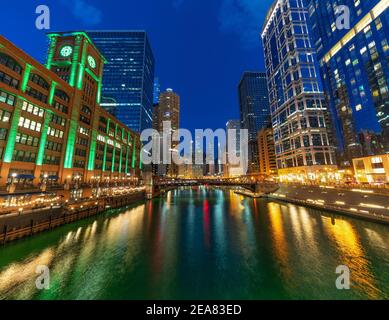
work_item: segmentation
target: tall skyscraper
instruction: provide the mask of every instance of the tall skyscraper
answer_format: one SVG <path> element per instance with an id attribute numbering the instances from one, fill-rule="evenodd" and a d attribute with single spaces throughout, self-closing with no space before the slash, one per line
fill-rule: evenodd
<path id="1" fill-rule="evenodd" d="M 172 133 L 178 130 L 180 126 L 180 97 L 171 89 L 167 89 L 166 91 L 161 93 L 159 99 L 159 104 L 154 106 L 153 123 L 153 129 L 157 130 L 160 133 L 161 137 L 164 131 L 163 123 L 167 121 L 171 123 L 171 127 Z M 178 167 L 174 164 L 169 165 L 159 165 L 156 173 L 159 175 L 178 176 Z M 164 150 L 161 148 L 162 152 L 175 152 L 178 143 L 172 141 L 171 146 L 171 150 Z"/>
<path id="2" fill-rule="evenodd" d="M 310 17 L 312 28 L 312 33 L 316 46 L 322 74 L 324 87 L 336 126 L 340 152 L 349 164 L 352 158 L 357 157 L 367 152 L 360 138 L 362 132 L 369 131 L 382 136 L 385 143 L 385 150 L 375 150 L 380 153 L 389 152 L 389 66 L 388 62 L 389 50 L 389 13 L 387 0 L 372 0 L 364 1 L 344 0 L 341 4 L 336 0 L 307 0 L 309 4 Z M 342 24 L 342 15 L 348 13 L 339 5 L 346 5 L 350 14 L 350 29 Z"/>
<path id="3" fill-rule="evenodd" d="M 245 72 L 243 75 L 238 87 L 240 108 L 240 113 L 241 129 L 248 129 L 249 139 L 249 153 L 248 157 L 249 163 L 249 172 L 252 173 L 258 172 L 259 168 L 258 156 L 257 133 L 261 128 L 267 127 L 270 123 L 270 118 L 269 103 L 267 82 L 266 73 L 262 72 Z"/>
<path id="4" fill-rule="evenodd" d="M 229 120 L 226 125 L 227 133 L 227 135 L 229 130 L 236 130 L 236 149 L 231 151 L 228 147 L 229 140 L 228 142 L 227 140 L 227 159 L 229 158 L 228 157 L 231 152 L 235 152 L 236 156 L 240 157 L 241 152 L 240 139 L 240 134 L 241 124 L 240 120 Z M 228 176 L 232 177 L 244 175 L 243 169 L 243 166 L 239 165 L 234 165 L 227 162 L 227 166 L 226 170 L 228 171 Z"/>
<path id="5" fill-rule="evenodd" d="M 331 141 L 331 132 L 328 117 L 328 112 L 323 93 L 319 75 L 315 49 L 310 36 L 308 22 L 308 10 L 303 1 L 289 0 L 278 0 L 273 3 L 268 13 L 262 34 L 269 90 L 270 106 L 276 153 L 277 165 L 281 179 L 299 179 L 324 180 L 330 177 L 326 173 L 336 169 L 334 151 Z"/>
<path id="6" fill-rule="evenodd" d="M 102 103 L 102 106 L 108 110 L 115 110 L 115 114 L 118 119 L 136 132 L 140 132 L 145 129 L 152 127 L 152 113 L 154 85 L 154 75 L 155 63 L 151 47 L 146 32 L 142 31 L 89 31 L 89 35 L 97 47 L 107 60 L 104 68 L 103 85 L 103 95 L 105 99 L 114 99 L 114 102 L 108 103 Z"/>
<path id="7" fill-rule="evenodd" d="M 175 131 L 179 129 L 180 119 L 180 99 L 179 95 L 174 92 L 173 89 L 168 88 L 165 92 L 160 93 L 159 102 L 155 110 L 156 114 L 154 118 L 156 123 L 153 123 L 153 128 L 159 132 L 162 132 L 163 128 L 163 121 L 170 121 L 171 123 L 172 130 Z"/>

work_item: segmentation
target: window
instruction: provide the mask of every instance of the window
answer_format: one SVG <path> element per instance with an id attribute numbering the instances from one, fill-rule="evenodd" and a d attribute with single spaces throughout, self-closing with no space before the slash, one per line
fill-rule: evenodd
<path id="1" fill-rule="evenodd" d="M 86 151 L 87 150 L 83 149 L 76 148 L 75 153 L 75 155 L 82 157 L 86 157 Z"/>
<path id="2" fill-rule="evenodd" d="M 34 121 L 31 120 L 23 117 L 20 117 L 19 122 L 19 126 L 28 129 L 39 132 L 41 131 L 41 123 Z"/>
<path id="3" fill-rule="evenodd" d="M 25 134 L 19 133 L 17 133 L 16 140 L 15 142 L 19 144 L 21 144 L 29 146 L 38 147 L 39 143 L 39 138 L 30 136 Z"/>
<path id="4" fill-rule="evenodd" d="M 81 160 L 75 160 L 73 166 L 76 168 L 85 168 L 85 161 Z"/>
<path id="5" fill-rule="evenodd" d="M 16 105 L 15 104 L 16 99 L 15 96 L 12 95 L 0 90 L 0 102 L 2 102 L 12 106 Z"/>
<path id="6" fill-rule="evenodd" d="M 319 126 L 319 122 L 317 117 L 309 117 L 309 121 L 311 129 L 312 128 L 318 128 Z"/>
<path id="7" fill-rule="evenodd" d="M 25 101 L 23 101 L 22 110 L 37 116 L 39 117 L 43 117 L 44 115 L 44 109 L 38 107 Z"/>
<path id="8" fill-rule="evenodd" d="M 1 110 L 0 108 L 0 122 L 4 122 L 8 123 L 10 121 L 11 113 L 5 110 Z"/>
<path id="9" fill-rule="evenodd" d="M 18 89 L 19 85 L 19 81 L 16 79 L 15 79 L 9 75 L 5 73 L 0 71 L 0 82 L 2 82 L 8 85 L 13 88 Z"/>
<path id="10" fill-rule="evenodd" d="M 83 104 L 81 111 L 86 114 L 89 115 L 91 115 L 91 109 L 88 107 L 84 105 Z"/>
<path id="11" fill-rule="evenodd" d="M 59 165 L 60 161 L 60 157 L 55 156 L 53 155 L 49 155 L 45 154 L 44 156 L 43 163 L 49 165 Z"/>
<path id="12" fill-rule="evenodd" d="M 20 150 L 15 149 L 13 155 L 13 159 L 14 161 L 31 162 L 35 162 L 36 160 L 36 153 L 30 151 L 26 151 Z"/>
<path id="13" fill-rule="evenodd" d="M 382 158 L 380 157 L 375 157 L 371 159 L 372 167 L 374 169 L 380 169 L 384 168 Z"/>
<path id="14" fill-rule="evenodd" d="M 51 116 L 51 122 L 57 124 L 61 126 L 65 126 L 66 122 L 66 119 L 63 118 L 57 115 L 53 114 Z"/>
<path id="15" fill-rule="evenodd" d="M 80 121 L 86 124 L 90 125 L 90 119 L 81 114 L 80 117 Z"/>
<path id="16" fill-rule="evenodd" d="M 7 134 L 8 130 L 5 128 L 0 128 L 0 140 L 6 140 L 7 136 Z"/>
<path id="17" fill-rule="evenodd" d="M 28 86 L 27 86 L 26 90 L 26 94 L 44 103 L 47 103 L 48 97 L 44 94 L 37 90 Z"/>
<path id="18" fill-rule="evenodd" d="M 12 70 L 17 73 L 20 74 L 22 73 L 22 68 L 14 59 L 7 55 L 3 53 L 0 53 L 0 64 L 1 64 Z"/>
<path id="19" fill-rule="evenodd" d="M 69 96 L 63 91 L 58 89 L 55 92 L 55 96 L 61 99 L 66 102 L 69 102 L 70 98 L 69 100 Z"/>
<path id="20" fill-rule="evenodd" d="M 68 108 L 62 104 L 56 101 L 55 100 L 54 105 L 53 107 L 61 112 L 62 112 L 66 114 L 68 113 Z"/>
<path id="21" fill-rule="evenodd" d="M 305 136 L 307 135 L 303 136 L 303 139 L 304 147 L 310 147 L 310 140 L 309 136 Z"/>
<path id="22" fill-rule="evenodd" d="M 321 135 L 319 134 L 312 134 L 312 140 L 313 146 L 322 146 L 323 144 L 321 137 Z"/>
<path id="23" fill-rule="evenodd" d="M 48 133 L 46 133 L 50 136 L 62 139 L 64 135 L 64 132 L 58 129 L 54 128 L 48 127 Z"/>
<path id="24" fill-rule="evenodd" d="M 51 141 L 48 140 L 46 143 L 46 149 L 49 150 L 59 152 L 63 151 L 62 150 L 62 144 L 60 143 L 55 142 Z"/>
<path id="25" fill-rule="evenodd" d="M 83 146 L 88 146 L 89 142 L 89 140 L 81 137 L 77 137 L 76 142 L 76 144 Z"/>
<path id="26" fill-rule="evenodd" d="M 79 127 L 79 133 L 83 134 L 88 136 L 89 134 L 89 130 L 83 127 Z"/>
<path id="27" fill-rule="evenodd" d="M 32 82 L 38 85 L 44 89 L 47 90 L 49 90 L 49 86 L 50 87 L 47 81 L 40 76 L 36 74 L 31 74 L 30 79 Z"/>
<path id="28" fill-rule="evenodd" d="M 316 153 L 315 156 L 316 164 L 319 165 L 324 165 L 326 164 L 325 159 L 324 153 Z"/>

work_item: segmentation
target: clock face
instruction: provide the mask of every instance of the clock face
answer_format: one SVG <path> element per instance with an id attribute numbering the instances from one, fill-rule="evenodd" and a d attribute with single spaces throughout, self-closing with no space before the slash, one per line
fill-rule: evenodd
<path id="1" fill-rule="evenodd" d="M 89 66 L 93 69 L 96 67 L 96 63 L 95 59 L 91 56 L 88 56 L 88 62 Z"/>
<path id="2" fill-rule="evenodd" d="M 72 54 L 73 50 L 73 48 L 71 46 L 67 45 L 63 47 L 62 47 L 60 51 L 60 53 L 62 57 L 68 57 Z"/>

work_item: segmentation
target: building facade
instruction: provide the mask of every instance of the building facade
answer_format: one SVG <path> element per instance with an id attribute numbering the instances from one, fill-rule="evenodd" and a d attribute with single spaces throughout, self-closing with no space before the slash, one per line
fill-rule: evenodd
<path id="1" fill-rule="evenodd" d="M 0 125 L 1 138 L 0 143 L 0 188 L 8 187 L 8 193 L 29 188 L 35 188 L 47 184 L 63 185 L 88 183 L 105 179 L 122 179 L 130 177 L 139 177 L 140 161 L 140 144 L 139 135 L 130 130 L 106 111 L 100 107 L 102 75 L 105 60 L 86 34 L 81 32 L 49 34 L 50 42 L 46 67 L 40 64 L 0 35 L 0 111 L 2 118 Z"/>
<path id="2" fill-rule="evenodd" d="M 258 139 L 259 161 L 259 173 L 263 175 L 270 176 L 277 174 L 277 165 L 275 151 L 273 128 L 262 128 L 258 133 Z"/>
<path id="3" fill-rule="evenodd" d="M 384 155 L 378 155 L 360 158 L 353 159 L 353 165 L 356 179 L 358 183 L 380 184 L 389 183 L 389 153 Z"/>
<path id="4" fill-rule="evenodd" d="M 159 132 L 161 138 L 164 133 L 173 135 L 180 127 L 180 99 L 179 95 L 170 88 L 160 94 L 158 104 L 154 106 L 153 119 L 153 129 Z M 174 177 L 178 175 L 178 166 L 173 163 L 171 164 L 161 164 L 154 166 L 154 173 L 160 176 L 169 176 Z M 171 141 L 171 148 L 168 150 L 164 150 L 161 142 L 161 162 L 163 158 L 163 152 L 171 152 L 171 156 L 173 156 L 173 152 L 177 149 L 178 142 Z M 171 127 L 171 132 L 164 132 L 164 122 L 169 122 Z M 169 155 L 165 155 L 166 158 Z"/>
<path id="5" fill-rule="evenodd" d="M 257 134 L 260 129 L 266 127 L 270 124 L 270 117 L 269 102 L 267 82 L 266 73 L 262 72 L 245 72 L 242 77 L 238 87 L 240 112 L 241 129 L 248 129 L 249 138 L 248 145 L 249 172 L 254 173 L 258 172 L 259 168 L 257 141 Z"/>
<path id="6" fill-rule="evenodd" d="M 352 158 L 364 155 L 378 154 L 389 151 L 389 67 L 388 63 L 389 49 L 389 9 L 389 0 L 375 0 L 363 1 L 345 0 L 341 2 L 334 0 L 306 0 L 309 4 L 310 19 L 322 75 L 324 87 L 336 126 L 338 146 L 342 162 L 350 163 Z M 360 134 L 367 131 L 376 135 L 381 135 L 384 142 L 384 149 L 365 149 Z M 341 15 L 348 13 L 338 7 L 343 4 L 348 8 L 350 20 L 350 28 L 344 27 L 341 23 Z"/>
<path id="7" fill-rule="evenodd" d="M 114 109 L 116 117 L 123 123 L 135 132 L 139 132 L 152 127 L 152 121 L 155 63 L 153 53 L 146 32 L 142 31 L 90 31 L 88 34 L 97 47 L 107 60 L 104 70 L 103 85 L 102 93 L 104 97 L 114 99 L 114 107 L 110 102 L 101 105 L 109 110 Z"/>
<path id="8" fill-rule="evenodd" d="M 241 176 L 245 174 L 243 171 L 243 166 L 239 165 L 236 165 L 229 163 L 228 158 L 229 160 L 229 155 L 231 152 L 235 152 L 236 156 L 240 157 L 241 153 L 240 136 L 241 125 L 241 121 L 239 120 L 229 120 L 226 125 L 227 133 L 227 155 L 226 157 L 227 161 L 225 170 L 227 171 L 227 175 L 230 177 L 234 177 Z M 228 134 L 229 130 L 236 130 L 236 141 L 235 150 L 229 150 L 228 142 Z"/>
<path id="9" fill-rule="evenodd" d="M 276 0 L 268 12 L 262 33 L 268 82 L 271 113 L 277 163 L 281 179 L 296 180 L 311 180 L 324 179 L 325 173 L 336 168 L 332 133 L 327 106 L 322 89 L 314 45 L 311 39 L 308 23 L 308 10 L 303 0 Z"/>
<path id="10" fill-rule="evenodd" d="M 161 91 L 159 78 L 156 77 L 154 80 L 154 84 L 153 101 L 153 105 L 157 105 L 159 102 L 159 98 Z"/>

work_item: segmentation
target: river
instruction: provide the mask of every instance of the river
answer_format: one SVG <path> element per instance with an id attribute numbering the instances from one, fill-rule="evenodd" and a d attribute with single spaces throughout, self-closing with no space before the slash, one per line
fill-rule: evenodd
<path id="1" fill-rule="evenodd" d="M 109 211 L 104 214 L 0 247 L 0 299 L 389 299 L 389 227 L 373 223 L 335 215 L 303 207 L 261 199 L 244 198 L 227 189 L 201 187 L 171 191 L 164 197 L 122 210 Z M 337 278 L 336 268 L 342 264 L 350 269 L 351 290 L 337 290 L 335 283 Z M 37 266 L 46 266 L 50 269 L 49 289 L 37 290 L 35 283 Z"/>

